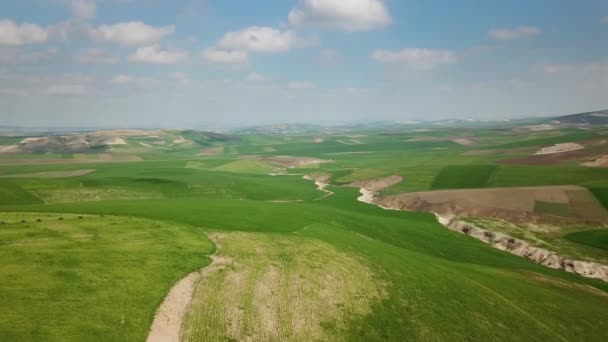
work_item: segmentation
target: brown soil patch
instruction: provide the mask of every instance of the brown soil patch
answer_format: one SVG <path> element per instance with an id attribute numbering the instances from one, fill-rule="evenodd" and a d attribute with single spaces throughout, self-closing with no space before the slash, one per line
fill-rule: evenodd
<path id="1" fill-rule="evenodd" d="M 508 159 L 497 161 L 500 163 L 505 164 L 528 165 L 553 165 L 560 164 L 565 162 L 578 160 L 589 156 L 592 151 L 588 151 L 584 149 L 566 152 L 549 154 L 533 155 L 525 157 Z"/>
<path id="2" fill-rule="evenodd" d="M 217 147 L 215 148 L 208 148 L 200 150 L 197 156 L 206 156 L 217 155 L 223 153 L 224 149 L 223 147 Z"/>
<path id="3" fill-rule="evenodd" d="M 608 167 L 608 154 L 601 156 L 591 161 L 583 163 L 580 165 L 591 167 L 599 167 L 604 168 Z"/>
<path id="4" fill-rule="evenodd" d="M 0 177 L 15 178 L 45 178 L 49 179 L 56 178 L 65 178 L 83 176 L 95 171 L 95 169 L 86 169 L 84 170 L 57 171 L 40 172 L 36 173 L 29 173 L 6 175 Z"/>
<path id="5" fill-rule="evenodd" d="M 542 147 L 534 154 L 537 155 L 543 155 L 548 154 L 561 153 L 573 151 L 580 150 L 584 148 L 584 146 L 580 144 L 574 143 L 559 143 L 561 144 L 556 144 L 551 146 L 543 147 Z"/>
<path id="6" fill-rule="evenodd" d="M 345 186 L 351 187 L 362 188 L 369 191 L 374 191 L 374 192 L 382 190 L 400 182 L 403 180 L 403 177 L 396 175 L 392 175 L 390 176 L 363 180 L 355 181 L 348 184 Z"/>
<path id="7" fill-rule="evenodd" d="M 465 138 L 459 138 L 455 139 L 452 139 L 451 141 L 460 145 L 465 146 L 470 146 L 475 144 L 475 142 L 469 139 Z"/>
<path id="8" fill-rule="evenodd" d="M 608 222 L 608 213 L 586 188 L 575 186 L 546 186 L 544 187 L 529 187 L 507 188 L 447 190 L 409 193 L 375 198 L 374 203 L 390 209 L 434 212 L 440 215 L 447 215 L 463 217 L 485 217 L 498 218 L 513 222 L 533 222 L 548 218 L 544 215 L 534 211 L 537 202 L 546 202 L 566 205 L 569 209 L 569 219 L 581 221 Z"/>

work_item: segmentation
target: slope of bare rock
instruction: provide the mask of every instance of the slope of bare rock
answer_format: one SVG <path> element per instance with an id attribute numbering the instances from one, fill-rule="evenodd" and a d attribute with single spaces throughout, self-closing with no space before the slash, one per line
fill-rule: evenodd
<path id="1" fill-rule="evenodd" d="M 443 216 L 436 214 L 438 221 L 451 230 L 468 235 L 486 243 L 491 245 L 496 248 L 527 259 L 535 263 L 548 267 L 561 270 L 590 278 L 599 279 L 608 282 L 608 265 L 591 262 L 581 261 L 561 256 L 556 253 L 543 248 L 534 246 L 525 241 L 500 233 L 482 229 L 470 223 L 460 221 L 449 216 Z"/>

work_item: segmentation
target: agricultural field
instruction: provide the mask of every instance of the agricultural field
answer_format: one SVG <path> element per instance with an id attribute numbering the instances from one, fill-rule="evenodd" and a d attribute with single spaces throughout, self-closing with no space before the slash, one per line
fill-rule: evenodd
<path id="1" fill-rule="evenodd" d="M 74 133 L 67 137 L 24 136 L 1 139 L 0 166 L 0 294 L 0 341 L 144 341 L 314 341 L 390 341 L 408 340 L 431 341 L 602 341 L 608 328 L 608 277 L 590 277 L 544 266 L 495 248 L 472 237 L 445 228 L 434 215 L 448 215 L 493 232 L 504 234 L 576 260 L 608 266 L 608 213 L 607 209 L 608 169 L 600 164 L 584 165 L 608 153 L 608 144 L 604 126 L 581 127 L 565 124 L 542 131 L 519 125 L 496 128 L 434 126 L 430 128 L 402 125 L 329 131 L 306 127 L 294 132 L 256 129 L 219 133 L 189 130 L 129 130 Z"/>

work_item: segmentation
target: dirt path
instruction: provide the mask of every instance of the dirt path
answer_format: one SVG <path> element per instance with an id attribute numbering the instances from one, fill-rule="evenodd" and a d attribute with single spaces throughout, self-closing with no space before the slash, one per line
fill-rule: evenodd
<path id="1" fill-rule="evenodd" d="M 324 196 L 314 199 L 315 201 L 317 200 L 321 200 L 329 196 L 334 195 L 334 192 L 333 192 L 329 190 L 325 189 L 329 184 L 328 182 L 329 178 L 329 175 L 323 175 L 315 178 L 309 175 L 306 175 L 302 177 L 307 180 L 312 180 L 314 181 L 317 188 L 319 190 L 326 193 Z"/>
<path id="2" fill-rule="evenodd" d="M 221 268 L 232 261 L 227 258 L 218 256 L 221 247 L 215 235 L 208 236 L 216 245 L 216 252 L 211 256 L 212 262 L 211 264 L 197 271 L 191 273 L 177 282 L 171 289 L 158 309 L 148 335 L 147 342 L 179 342 L 182 324 L 183 320 L 192 300 L 193 295 L 199 283 L 208 275 L 212 272 Z"/>

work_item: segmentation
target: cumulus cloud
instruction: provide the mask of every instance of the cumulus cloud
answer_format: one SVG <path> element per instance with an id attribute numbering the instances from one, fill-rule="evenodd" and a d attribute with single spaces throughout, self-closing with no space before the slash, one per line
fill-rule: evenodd
<path id="1" fill-rule="evenodd" d="M 246 64 L 248 59 L 247 52 L 238 50 L 224 50 L 216 48 L 208 48 L 202 51 L 202 55 L 205 60 L 215 63 L 230 64 L 236 65 L 241 64 Z"/>
<path id="2" fill-rule="evenodd" d="M 284 32 L 270 27 L 263 27 L 253 26 L 240 31 L 226 33 L 218 43 L 218 47 L 227 50 L 232 50 L 265 53 L 279 53 L 289 51 L 296 43 L 296 37 L 294 32 L 289 30 Z"/>
<path id="3" fill-rule="evenodd" d="M 96 4 L 91 0 L 66 0 L 68 5 L 72 12 L 75 17 L 81 19 L 90 19 L 95 17 L 96 11 Z"/>
<path id="4" fill-rule="evenodd" d="M 29 51 L 24 49 L 20 47 L 8 47 L 6 48 L 0 48 L 0 64 L 25 63 L 41 63 L 50 59 L 57 55 L 57 49 L 53 48 L 50 48 L 43 51 Z"/>
<path id="5" fill-rule="evenodd" d="M 392 20 L 390 15 L 382 0 L 300 0 L 297 6 L 289 12 L 288 19 L 289 24 L 294 27 L 310 27 L 333 28 L 345 31 L 366 31 L 384 27 L 390 24 Z"/>
<path id="6" fill-rule="evenodd" d="M 113 55 L 108 53 L 101 49 L 97 48 L 91 48 L 76 54 L 73 58 L 74 61 L 79 64 L 115 64 L 119 62 L 119 58 Z"/>
<path id="7" fill-rule="evenodd" d="M 16 24 L 13 20 L 0 20 L 0 45 L 15 46 L 30 44 L 41 43 L 48 41 L 48 30 L 35 24 L 27 23 L 23 23 L 20 25 Z"/>
<path id="8" fill-rule="evenodd" d="M 166 36 L 175 33 L 175 27 L 172 25 L 161 27 L 154 27 L 138 21 L 119 23 L 112 25 L 102 25 L 95 29 L 90 29 L 90 36 L 97 40 L 115 43 L 127 46 L 139 46 L 152 44 L 157 42 Z"/>
<path id="9" fill-rule="evenodd" d="M 181 86 L 186 86 L 190 84 L 190 78 L 188 74 L 183 72 L 174 72 L 169 74 L 169 79 Z"/>
<path id="10" fill-rule="evenodd" d="M 128 56 L 128 61 L 138 63 L 155 64 L 174 64 L 179 63 L 183 61 L 188 57 L 188 52 L 181 50 L 162 49 L 158 44 L 152 45 L 138 48 L 134 53 Z"/>
<path id="11" fill-rule="evenodd" d="M 211 62 L 236 65 L 242 65 L 248 62 L 249 53 L 262 53 L 273 54 L 286 52 L 292 48 L 296 47 L 297 41 L 295 33 L 292 30 L 282 31 L 269 27 L 252 26 L 242 30 L 226 33 L 215 46 L 203 50 L 202 55 L 204 59 Z"/>
<path id="12" fill-rule="evenodd" d="M 255 72 L 250 72 L 247 76 L 247 81 L 252 82 L 261 82 L 270 80 L 269 78 L 265 76 Z"/>
<path id="13" fill-rule="evenodd" d="M 66 83 L 64 84 L 51 84 L 47 86 L 46 92 L 51 95 L 84 95 L 87 91 L 87 87 L 82 84 Z"/>
<path id="14" fill-rule="evenodd" d="M 537 27 L 531 26 L 521 26 L 514 28 L 503 28 L 490 31 L 488 34 L 491 37 L 498 40 L 513 40 L 523 38 L 531 37 L 540 34 L 541 30 Z"/>
<path id="15" fill-rule="evenodd" d="M 290 89 L 310 89 L 314 88 L 314 84 L 310 83 L 312 82 L 298 81 L 292 81 L 287 83 L 287 87 Z"/>
<path id="16" fill-rule="evenodd" d="M 155 85 L 160 83 L 160 81 L 154 78 L 148 77 L 141 77 L 122 74 L 112 77 L 108 82 L 113 85 L 124 86 L 138 86 L 142 87 L 146 86 Z"/>
<path id="17" fill-rule="evenodd" d="M 574 75 L 578 76 L 587 77 L 591 75 L 601 77 L 605 77 L 606 81 L 608 81 L 608 61 L 603 61 L 601 62 L 588 63 L 572 64 L 545 64 L 540 66 L 540 70 L 545 74 L 550 75 Z"/>
<path id="18" fill-rule="evenodd" d="M 383 63 L 401 65 L 420 70 L 429 70 L 434 68 L 438 65 L 442 65 L 455 63 L 457 61 L 457 57 L 455 53 L 449 50 L 439 50 L 415 48 L 407 48 L 395 52 L 384 50 L 378 50 L 372 53 L 372 59 L 378 62 Z"/>

